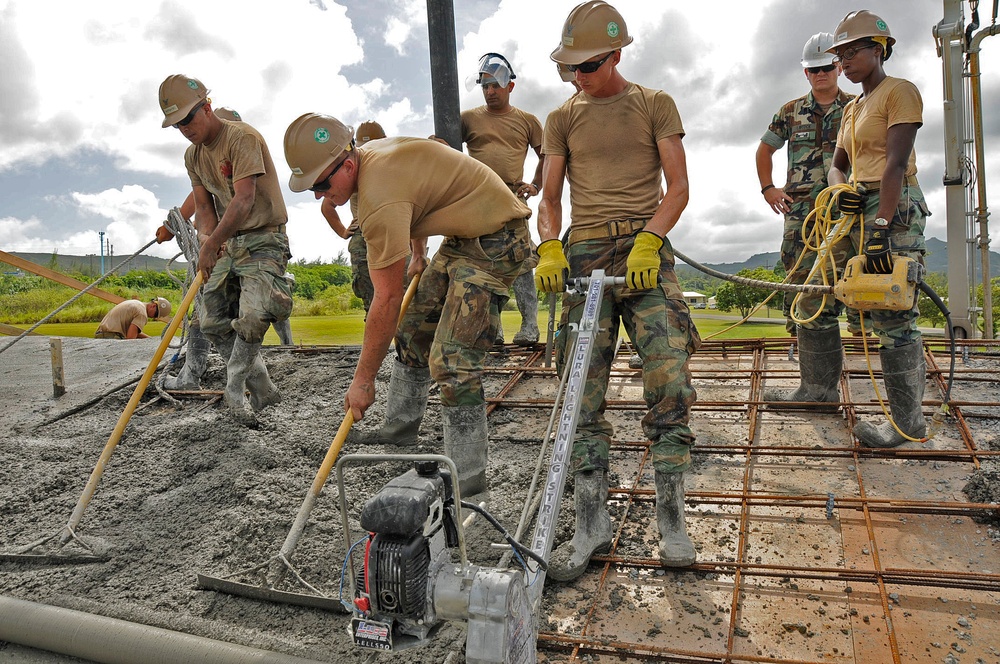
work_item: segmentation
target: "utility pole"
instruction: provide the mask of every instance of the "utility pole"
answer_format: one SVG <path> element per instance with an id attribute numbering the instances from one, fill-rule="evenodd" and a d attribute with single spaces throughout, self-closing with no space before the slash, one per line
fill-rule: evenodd
<path id="1" fill-rule="evenodd" d="M 105 231 L 99 231 L 101 250 L 101 273 L 102 277 L 105 273 L 104 260 L 104 239 Z"/>

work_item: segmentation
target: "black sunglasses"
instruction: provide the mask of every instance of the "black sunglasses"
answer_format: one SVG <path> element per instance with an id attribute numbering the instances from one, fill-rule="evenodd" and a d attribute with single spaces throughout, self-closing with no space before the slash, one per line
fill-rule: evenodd
<path id="1" fill-rule="evenodd" d="M 566 65 L 566 68 L 573 73 L 579 71 L 585 74 L 591 74 L 597 71 L 614 53 L 614 50 L 598 61 L 589 61 L 574 65 Z"/>
<path id="2" fill-rule="evenodd" d="M 832 72 L 836 69 L 836 65 L 831 64 L 826 66 L 808 67 L 807 72 L 811 74 L 826 73 Z"/>
<path id="3" fill-rule="evenodd" d="M 330 181 L 349 158 L 346 158 L 338 164 L 325 179 L 309 188 L 308 191 L 316 193 L 323 193 L 329 190 L 331 187 Z"/>
<path id="4" fill-rule="evenodd" d="M 176 128 L 186 126 L 192 122 L 194 118 L 200 109 L 204 106 L 205 102 L 201 102 L 194 107 L 185 118 L 179 121 L 172 126 Z"/>

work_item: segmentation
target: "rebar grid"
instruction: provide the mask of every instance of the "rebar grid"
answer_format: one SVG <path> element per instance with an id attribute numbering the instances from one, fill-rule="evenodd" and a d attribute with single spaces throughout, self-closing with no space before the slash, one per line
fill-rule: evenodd
<path id="1" fill-rule="evenodd" d="M 696 459 L 719 461 L 742 469 L 737 488 L 724 491 L 701 490 L 689 478 L 686 496 L 689 530 L 706 507 L 717 507 L 737 525 L 733 560 L 715 559 L 703 552 L 697 564 L 683 570 L 703 578 L 724 578 L 732 585 L 723 639 L 702 650 L 676 646 L 667 625 L 658 639 L 626 640 L 612 638 L 596 629 L 600 618 L 627 625 L 633 619 L 619 608 L 617 614 L 606 603 L 615 575 L 631 570 L 654 574 L 661 569 L 658 559 L 623 553 L 623 531 L 649 524 L 634 522 L 637 513 L 654 501 L 655 491 L 643 486 L 643 474 L 650 466 L 648 446 L 637 427 L 617 426 L 611 454 L 630 459 L 629 476 L 619 470 L 621 486 L 611 488 L 609 500 L 619 521 L 610 553 L 592 557 L 591 568 L 576 585 L 587 584 L 587 605 L 575 612 L 581 620 L 572 631 L 540 629 L 538 645 L 541 656 L 578 661 L 584 654 L 619 661 L 822 663 L 830 661 L 830 653 L 816 657 L 774 656 L 741 648 L 747 594 L 761 588 L 752 584 L 775 578 L 792 588 L 805 581 L 861 584 L 881 609 L 875 639 L 851 637 L 853 653 L 834 650 L 836 661 L 910 662 L 901 642 L 892 610 L 901 613 L 895 588 L 919 588 L 942 593 L 958 591 L 971 597 L 972 605 L 995 606 L 1000 596 L 996 559 L 987 571 L 901 566 L 882 560 L 881 550 L 893 558 L 893 543 L 882 519 L 891 515 L 906 525 L 906 518 L 942 517 L 968 524 L 971 516 L 987 512 L 1000 513 L 999 506 L 958 499 L 929 500 L 883 495 L 878 463 L 946 464 L 951 468 L 978 469 L 982 460 L 1000 456 L 1000 451 L 979 448 L 970 421 L 1000 419 L 1000 403 L 994 398 L 962 398 L 959 389 L 1000 391 L 1000 343 L 991 341 L 959 341 L 950 416 L 942 434 L 951 447 L 911 444 L 895 449 L 875 450 L 861 447 L 849 432 L 861 416 L 881 416 L 877 400 L 863 395 L 871 390 L 867 368 L 856 366 L 865 359 L 861 339 L 844 338 L 845 366 L 840 382 L 843 399 L 839 414 L 817 416 L 843 420 L 836 435 L 810 444 L 761 443 L 766 418 L 790 415 L 808 426 L 814 417 L 805 411 L 769 411 L 762 395 L 765 384 L 798 379 L 797 366 L 780 367 L 789 359 L 792 341 L 769 339 L 706 342 L 692 359 L 691 367 L 696 386 L 705 393 L 720 385 L 743 396 L 737 399 L 699 398 L 692 412 L 692 429 L 717 425 L 742 432 L 729 441 L 700 442 L 692 451 Z M 767 564 L 750 560 L 751 533 L 769 518 L 762 509 L 826 511 L 827 520 L 836 515 L 842 550 L 837 565 Z M 783 493 L 756 488 L 757 474 L 774 460 L 848 463 L 853 476 L 855 496 L 807 491 Z M 540 352 L 505 347 L 502 366 L 490 366 L 486 372 L 509 377 L 501 392 L 488 399 L 490 412 L 500 408 L 551 409 L 553 399 L 527 396 L 518 387 L 524 380 L 556 380 L 554 368 L 542 368 Z M 941 404 L 947 384 L 950 356 L 944 340 L 925 340 L 928 385 L 923 404 L 927 416 Z M 628 353 L 617 357 L 611 385 L 641 385 L 641 370 L 626 369 Z M 614 398 L 609 388 L 608 417 L 647 409 L 642 399 Z M 846 587 L 845 598 L 852 611 L 842 630 L 872 631 L 867 615 L 863 625 L 851 601 L 852 588 Z M 855 565 L 847 565 L 848 536 L 866 544 Z M 553 603 L 573 586 L 552 585 Z M 869 353 L 877 363 L 876 341 L 869 340 Z M 666 579 L 677 572 L 666 569 Z"/>

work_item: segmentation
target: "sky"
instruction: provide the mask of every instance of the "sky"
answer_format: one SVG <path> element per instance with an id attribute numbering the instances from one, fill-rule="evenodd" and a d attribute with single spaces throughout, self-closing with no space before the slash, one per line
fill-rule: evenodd
<path id="1" fill-rule="evenodd" d="M 294 260 L 332 260 L 346 252 L 347 242 L 329 230 L 312 195 L 287 190 L 289 171 L 281 149 L 285 128 L 306 111 L 330 114 L 353 126 L 373 118 L 391 135 L 429 136 L 434 128 L 425 0 L 242 0 L 69 2 L 64 0 L 0 0 L 0 250 L 84 255 L 101 253 L 100 231 L 115 257 L 131 255 L 151 239 L 170 208 L 179 206 L 191 188 L 182 161 L 188 143 L 176 128 L 161 129 L 162 114 L 156 100 L 159 84 L 172 73 L 197 77 L 209 88 L 214 105 L 232 107 L 263 134 L 273 156 L 289 214 L 288 233 Z M 681 112 L 691 193 L 688 206 L 669 236 L 675 247 L 695 260 L 708 263 L 740 262 L 755 254 L 779 250 L 783 220 L 764 203 L 754 165 L 755 150 L 774 113 L 786 101 L 805 94 L 809 87 L 799 63 L 804 42 L 817 31 L 831 32 L 849 10 L 868 8 L 884 18 L 897 42 L 886 73 L 913 81 L 924 96 L 924 122 L 916 141 L 918 175 L 931 211 L 926 236 L 946 239 L 942 70 L 931 28 L 944 18 L 944 0 L 866 0 L 859 5 L 838 0 L 719 0 L 705 4 L 683 0 L 618 0 L 615 4 L 635 41 L 624 49 L 619 69 L 628 80 L 670 93 Z M 577 0 L 454 0 L 461 109 L 483 105 L 481 92 L 463 85 L 484 52 L 504 52 L 518 74 L 510 102 L 542 120 L 573 92 L 559 77 L 548 54 L 558 46 L 562 24 Z M 984 107 L 1000 109 L 1000 36 L 984 40 L 982 56 Z M 1000 114 L 984 117 L 986 154 L 1000 141 Z M 148 248 L 148 255 L 169 258 L 178 252 L 175 242 Z M 987 167 L 986 184 L 1000 186 L 1000 160 Z M 774 182 L 784 182 L 784 149 L 775 155 Z M 989 25 L 992 3 L 982 3 L 980 24 Z M 841 76 L 841 89 L 856 93 L 861 89 Z M 529 178 L 537 162 L 530 153 L 524 169 Z"/>

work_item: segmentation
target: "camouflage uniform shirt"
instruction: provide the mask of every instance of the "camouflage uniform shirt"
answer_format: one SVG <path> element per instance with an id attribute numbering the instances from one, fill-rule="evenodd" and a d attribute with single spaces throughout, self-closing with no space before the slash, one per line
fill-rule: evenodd
<path id="1" fill-rule="evenodd" d="M 841 91 L 825 113 L 810 92 L 804 96 L 786 103 L 774 116 L 767 130 L 759 140 L 776 149 L 780 149 L 788 141 L 788 168 L 784 192 L 794 199 L 792 214 L 785 216 L 785 233 L 798 232 L 817 195 L 828 186 L 827 176 L 837 144 L 837 136 L 845 105 L 855 97 Z M 808 201 L 808 206 L 797 205 Z"/>

